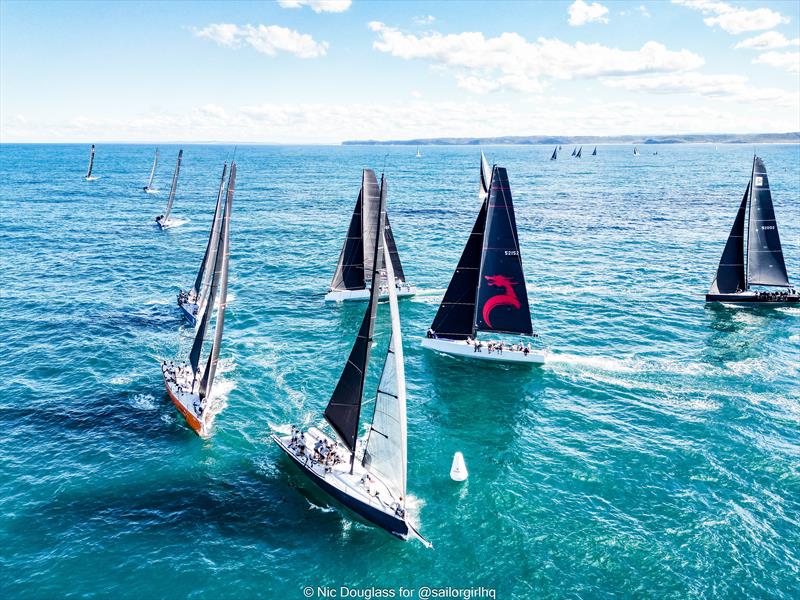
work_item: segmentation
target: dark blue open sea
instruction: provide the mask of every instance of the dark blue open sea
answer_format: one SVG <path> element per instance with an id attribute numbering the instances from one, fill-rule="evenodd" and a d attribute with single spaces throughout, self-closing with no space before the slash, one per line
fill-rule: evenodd
<path id="1" fill-rule="evenodd" d="M 424 147 L 418 160 L 413 147 L 240 146 L 232 225 L 231 292 L 218 390 L 225 405 L 207 442 L 192 434 L 165 395 L 158 362 L 187 352 L 190 333 L 175 304 L 175 292 L 191 283 L 203 254 L 222 163 L 234 149 L 219 145 L 187 145 L 174 213 L 185 224 L 161 233 L 152 221 L 162 210 L 178 147 L 162 145 L 156 197 L 144 194 L 153 146 L 99 144 L 93 182 L 84 182 L 88 145 L 0 145 L 0 383 L 0 595 L 5 598 L 303 598 L 303 586 L 348 586 L 365 596 L 370 588 L 438 588 L 492 587 L 498 597 L 800 598 L 800 308 L 741 309 L 705 307 L 703 300 L 749 177 L 753 146 L 647 145 L 636 159 L 630 146 L 600 146 L 596 157 L 549 159 L 551 146 L 485 147 L 489 160 L 508 168 L 535 326 L 554 353 L 549 365 L 531 370 L 480 366 L 427 353 L 419 348 L 478 210 L 478 147 Z M 321 414 L 351 346 L 364 305 L 326 306 L 323 300 L 358 192 L 362 166 L 380 170 L 385 160 L 392 223 L 407 275 L 423 292 L 401 305 L 409 396 L 409 489 L 416 520 L 435 548 L 399 541 L 325 504 L 268 438 L 273 426 L 321 423 Z M 766 162 L 790 278 L 800 282 L 800 145 L 766 145 L 756 149 Z M 464 485 L 449 480 L 450 460 L 460 449 L 471 473 Z M 379 310 L 378 345 L 388 339 L 387 307 Z"/>

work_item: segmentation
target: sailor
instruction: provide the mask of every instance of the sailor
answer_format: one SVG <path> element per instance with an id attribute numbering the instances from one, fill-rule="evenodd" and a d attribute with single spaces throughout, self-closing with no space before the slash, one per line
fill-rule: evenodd
<path id="1" fill-rule="evenodd" d="M 300 432 L 299 438 L 298 438 L 297 442 L 298 450 L 301 455 L 303 455 L 305 450 L 305 445 L 304 432 Z"/>
<path id="2" fill-rule="evenodd" d="M 434 336 L 434 334 L 432 328 L 428 328 L 427 332 L 426 334 L 428 339 L 432 339 Z"/>

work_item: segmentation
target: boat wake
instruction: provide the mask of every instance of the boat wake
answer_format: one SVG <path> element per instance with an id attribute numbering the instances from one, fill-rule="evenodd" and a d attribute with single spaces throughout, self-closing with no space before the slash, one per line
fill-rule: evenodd
<path id="1" fill-rule="evenodd" d="M 150 411 L 156 410 L 158 407 L 156 399 L 152 394 L 140 393 L 132 396 L 130 400 L 132 406 L 137 409 L 141 410 Z"/>
<path id="2" fill-rule="evenodd" d="M 88 177 L 83 178 L 87 181 L 95 181 L 101 178 L 101 176 L 91 176 L 89 177 Z"/>
<path id="3" fill-rule="evenodd" d="M 588 370 L 618 373 L 643 374 L 657 374 L 670 373 L 680 375 L 698 375 L 709 372 L 712 367 L 705 363 L 684 361 L 669 359 L 654 359 L 631 356 L 623 358 L 552 353 L 548 355 L 547 366 L 557 368 L 564 365 L 582 367 Z"/>

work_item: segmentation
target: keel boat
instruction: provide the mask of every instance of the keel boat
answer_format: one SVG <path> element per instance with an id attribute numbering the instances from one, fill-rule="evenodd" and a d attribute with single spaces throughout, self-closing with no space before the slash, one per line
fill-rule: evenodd
<path id="1" fill-rule="evenodd" d="M 552 155 L 551 154 L 550 160 L 557 160 L 557 156 L 558 148 L 559 147 L 554 148 Z"/>
<path id="2" fill-rule="evenodd" d="M 147 185 L 142 189 L 146 193 L 155 193 L 159 190 L 153 188 L 154 175 L 157 167 L 159 156 L 159 150 L 160 149 L 156 148 L 155 154 L 150 174 Z"/>
<path id="3" fill-rule="evenodd" d="M 203 438 L 209 437 L 212 423 L 209 408 L 222 338 L 227 297 L 229 256 L 230 252 L 230 220 L 236 173 L 236 166 L 234 162 L 231 167 L 227 188 L 225 206 L 218 237 L 216 255 L 207 301 L 201 313 L 196 316 L 200 321 L 196 329 L 194 339 L 188 361 L 181 364 L 170 361 L 163 361 L 161 367 L 167 393 L 171 400 L 193 431 Z M 215 307 L 216 309 L 216 321 L 207 360 L 203 365 L 201 358 Z"/>
<path id="4" fill-rule="evenodd" d="M 225 180 L 228 163 L 224 163 L 212 224 L 205 253 L 192 288 L 188 290 L 181 290 L 178 295 L 177 302 L 185 318 L 193 325 L 197 326 L 197 315 L 202 314 L 209 295 L 217 255 L 218 243 L 221 227 L 221 220 L 222 210 L 225 199 Z"/>
<path id="5" fill-rule="evenodd" d="M 381 193 L 374 171 L 365 168 L 362 172 L 362 186 L 352 215 L 347 234 L 325 301 L 367 301 L 371 296 L 372 280 L 372 254 L 378 239 L 375 233 L 375 224 L 378 218 L 376 207 Z M 391 281 L 399 298 L 414 296 L 417 288 L 407 283 L 389 220 L 387 215 L 385 221 L 385 234 L 388 250 L 391 255 L 394 275 L 392 279 L 387 278 L 386 271 L 379 272 L 378 283 L 381 301 L 387 299 Z M 382 185 L 386 186 L 384 178 Z"/>
<path id="6" fill-rule="evenodd" d="M 315 426 L 305 431 L 291 426 L 291 435 L 271 435 L 274 441 L 300 470 L 318 487 L 363 519 L 404 540 L 415 537 L 427 546 L 431 546 L 410 522 L 406 507 L 407 489 L 407 441 L 406 392 L 402 340 L 396 289 L 390 286 L 388 290 L 391 325 L 391 335 L 381 377 L 377 389 L 373 414 L 366 431 L 359 434 L 366 374 L 369 366 L 379 294 L 377 287 L 371 290 L 364 316 L 353 347 L 323 415 L 333 432 L 330 436 Z M 376 239 L 370 264 L 373 278 L 378 278 L 382 260 L 389 278 L 393 276 L 393 262 L 384 228 L 385 212 L 385 181 L 382 176 L 382 192 L 376 208 L 379 214 L 375 228 Z"/>
<path id="7" fill-rule="evenodd" d="M 421 344 L 424 348 L 449 355 L 492 362 L 531 364 L 543 364 L 547 354 L 538 342 L 538 336 L 533 332 L 510 187 L 505 167 L 493 166 L 488 195 L 483 199 L 479 213 L 435 318 Z M 478 332 L 522 336 L 518 341 L 488 340 L 477 339 Z"/>
<path id="8" fill-rule="evenodd" d="M 761 158 L 754 156 L 750 178 L 720 260 L 716 275 L 706 296 L 706 302 L 717 302 L 739 304 L 783 304 L 800 302 L 800 295 L 790 284 L 787 273 L 765 166 Z M 755 290 L 751 286 L 760 286 L 779 289 L 775 291 Z"/>
<path id="9" fill-rule="evenodd" d="M 182 158 L 183 151 L 182 148 L 179 152 L 173 176 L 170 190 L 165 211 L 162 215 L 157 216 L 155 219 L 157 225 L 163 230 L 174 226 L 175 222 L 170 217 L 170 216 L 174 202 L 177 185 Z"/>

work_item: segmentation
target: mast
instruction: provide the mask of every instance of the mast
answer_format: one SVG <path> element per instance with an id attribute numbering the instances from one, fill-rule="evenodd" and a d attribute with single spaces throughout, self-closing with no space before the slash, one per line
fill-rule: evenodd
<path id="1" fill-rule="evenodd" d="M 90 155 L 90 159 L 86 176 L 85 175 L 86 179 L 89 179 L 91 175 L 93 167 L 93 163 L 95 152 L 95 146 L 93 143 L 91 146 Z"/>
<path id="2" fill-rule="evenodd" d="M 215 374 L 217 367 L 222 338 L 227 299 L 230 247 L 230 216 L 235 187 L 236 165 L 234 161 L 231 166 L 230 178 L 228 183 L 226 203 L 219 248 L 218 253 L 217 264 L 221 264 L 219 291 L 219 298 L 214 339 L 205 371 L 200 383 L 199 395 L 202 400 L 210 395 Z"/>
<path id="3" fill-rule="evenodd" d="M 506 169 L 495 165 L 492 176 L 492 185 L 487 205 L 486 226 L 483 242 L 474 317 L 474 330 L 527 335 L 532 335 L 532 325 L 523 269 L 510 187 Z"/>
<path id="4" fill-rule="evenodd" d="M 151 189 L 152 187 L 155 172 L 157 167 L 159 155 L 159 150 L 157 146 L 155 153 L 154 159 L 146 189 Z"/>
<path id="5" fill-rule="evenodd" d="M 209 265 L 215 263 L 217 254 L 217 241 L 219 237 L 220 229 L 220 219 L 222 212 L 223 202 L 225 187 L 225 179 L 227 172 L 227 160 L 224 164 L 217 197 L 210 235 L 201 265 L 191 291 L 197 301 L 198 307 L 202 304 L 200 297 L 206 296 L 200 292 L 207 292 L 210 278 L 213 274 L 213 270 L 208 268 Z"/>
<path id="6" fill-rule="evenodd" d="M 165 212 L 161 223 L 166 223 L 171 212 L 174 201 L 178 178 L 182 159 L 183 150 L 180 148 L 175 169 L 173 175 L 172 181 Z"/>
<path id="7" fill-rule="evenodd" d="M 747 285 L 756 285 L 780 287 L 790 287 L 783 255 L 781 243 L 765 166 L 761 158 L 754 156 L 752 175 L 751 173 L 747 258 Z"/>
<path id="8" fill-rule="evenodd" d="M 352 349 L 324 413 L 324 417 L 351 453 L 351 473 L 353 468 L 364 385 L 371 349 L 380 285 L 372 285 L 366 310 Z M 383 229 L 385 212 L 383 208 L 386 190 L 382 189 L 378 201 L 378 218 L 375 235 L 377 241 L 372 258 L 372 279 L 377 281 L 383 251 L 382 246 L 383 235 L 379 235 Z M 382 188 L 385 181 L 382 175 Z"/>
<path id="9" fill-rule="evenodd" d="M 710 294 L 727 293 L 737 293 L 745 290 L 747 286 L 745 277 L 744 256 L 744 234 L 745 216 L 750 193 L 750 181 L 747 186 L 719 263 L 717 271 L 709 291 Z"/>

